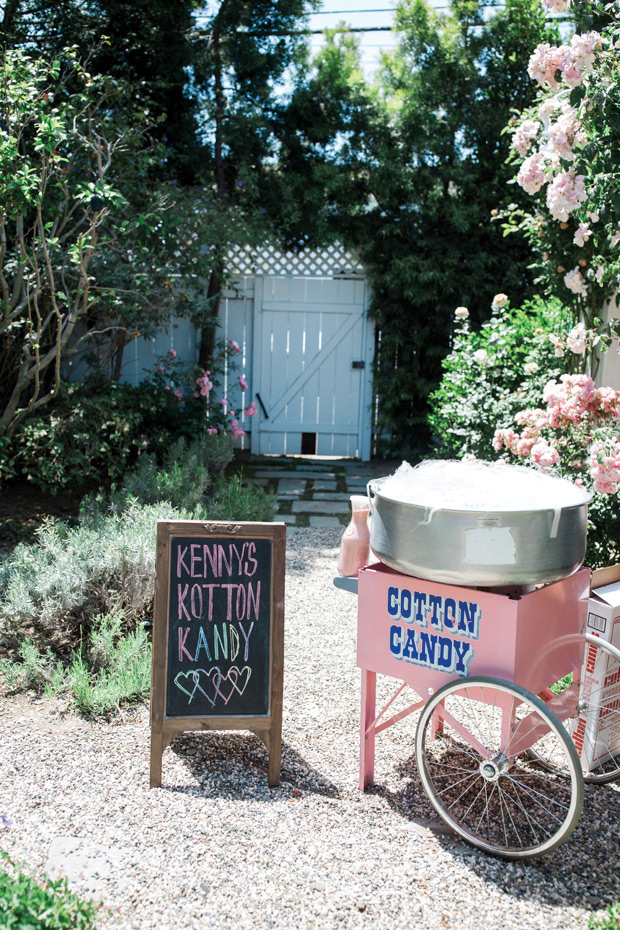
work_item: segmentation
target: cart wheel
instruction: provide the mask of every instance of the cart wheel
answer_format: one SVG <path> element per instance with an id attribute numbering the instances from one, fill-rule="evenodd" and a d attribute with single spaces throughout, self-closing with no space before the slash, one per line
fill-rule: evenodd
<path id="1" fill-rule="evenodd" d="M 492 677 L 480 676 L 451 681 L 432 696 L 423 709 L 416 733 L 416 760 L 424 788 L 437 812 L 453 829 L 474 846 L 508 859 L 530 859 L 550 852 L 566 841 L 574 829 L 583 805 L 583 780 L 576 748 L 561 723 L 541 700 L 520 686 Z M 539 748 L 542 757 L 562 760 L 562 770 L 571 774 L 568 780 L 557 770 L 542 767 L 528 756 L 533 745 Z"/>
<path id="2" fill-rule="evenodd" d="M 585 636 L 585 653 L 578 702 L 571 717 L 564 722 L 574 741 L 580 757 L 584 780 L 589 783 L 604 784 L 620 779 L 620 649 L 587 632 Z M 562 761 L 540 755 L 535 745 L 531 751 L 532 757 L 550 770 L 557 768 L 566 776 L 569 772 L 562 767 Z M 572 685 L 572 674 L 556 684 L 550 689 L 556 694 L 560 694 Z"/>

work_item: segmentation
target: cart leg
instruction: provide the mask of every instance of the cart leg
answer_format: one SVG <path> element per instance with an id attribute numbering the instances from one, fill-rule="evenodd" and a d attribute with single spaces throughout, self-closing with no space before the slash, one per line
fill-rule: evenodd
<path id="1" fill-rule="evenodd" d="M 375 730 L 367 734 L 366 731 L 375 718 L 376 688 L 376 673 L 362 668 L 361 688 L 360 739 L 360 760 L 359 785 L 361 792 L 367 789 L 374 781 Z"/>
<path id="2" fill-rule="evenodd" d="M 431 742 L 438 736 L 442 736 L 444 729 L 444 719 L 441 712 L 442 704 L 439 704 L 436 709 L 435 713 L 433 715 L 431 723 L 431 733 L 429 742 Z"/>

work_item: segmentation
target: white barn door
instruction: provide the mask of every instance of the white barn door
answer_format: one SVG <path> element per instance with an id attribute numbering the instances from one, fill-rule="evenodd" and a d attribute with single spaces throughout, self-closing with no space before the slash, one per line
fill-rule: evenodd
<path id="1" fill-rule="evenodd" d="M 374 347 L 374 328 L 365 314 L 367 300 L 366 285 L 363 280 L 267 276 L 256 278 L 254 306 L 254 348 L 252 390 L 259 414 L 252 421 L 251 449 L 254 454 L 311 454 L 354 457 L 366 460 L 370 459 L 372 382 L 371 369 Z"/>

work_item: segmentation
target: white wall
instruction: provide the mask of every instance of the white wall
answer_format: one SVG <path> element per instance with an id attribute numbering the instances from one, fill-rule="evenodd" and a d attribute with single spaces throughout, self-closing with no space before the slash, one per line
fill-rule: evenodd
<path id="1" fill-rule="evenodd" d="M 598 387 L 608 386 L 620 391 L 620 362 L 619 345 L 617 341 L 614 342 L 608 351 L 600 356 L 600 362 L 595 376 L 595 380 Z M 615 317 L 620 317 L 620 294 L 616 294 L 608 303 L 604 309 L 603 314 L 603 318 L 606 322 Z"/>

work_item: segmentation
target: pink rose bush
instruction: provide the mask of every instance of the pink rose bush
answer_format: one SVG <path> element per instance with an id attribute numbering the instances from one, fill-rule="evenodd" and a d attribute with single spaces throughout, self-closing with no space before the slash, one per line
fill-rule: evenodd
<path id="1" fill-rule="evenodd" d="M 548 381 L 543 393 L 544 408 L 531 408 L 520 411 L 514 418 L 519 429 L 497 429 L 492 444 L 496 452 L 505 451 L 525 464 L 533 466 L 546 473 L 557 466 L 564 475 L 585 484 L 591 484 L 595 491 L 604 495 L 617 494 L 620 484 L 620 392 L 608 387 L 597 388 L 590 376 L 564 374 L 557 380 Z"/>
<path id="2" fill-rule="evenodd" d="M 173 348 L 159 358 L 150 379 L 154 396 L 162 391 L 166 408 L 176 420 L 180 414 L 191 426 L 191 430 L 199 434 L 204 430 L 209 436 L 228 433 L 236 441 L 246 435 L 245 422 L 258 414 L 254 402 L 246 403 L 243 394 L 250 389 L 244 374 L 235 374 L 237 357 L 243 353 L 238 343 L 234 339 L 219 340 L 209 369 L 201 369 L 193 363 L 178 356 Z M 227 396 L 217 398 L 222 383 L 227 384 L 230 397 L 239 389 L 239 405 Z M 241 412 L 236 415 L 234 407 Z"/>
<path id="3" fill-rule="evenodd" d="M 519 165 L 515 181 L 538 202 L 531 212 L 510 217 L 508 225 L 523 229 L 539 256 L 539 266 L 549 289 L 575 311 L 575 323 L 582 319 L 589 329 L 600 324 L 604 303 L 620 282 L 620 207 L 615 200 L 620 181 L 620 133 L 617 121 L 612 124 L 612 109 L 620 97 L 617 38 L 612 21 L 599 32 L 593 29 L 575 34 L 558 46 L 543 41 L 532 51 L 527 73 L 539 86 L 538 101 L 511 122 L 513 158 Z M 572 5 L 578 8 L 577 16 L 599 12 L 598 22 L 606 23 L 611 17 L 599 0 L 589 6 L 584 0 L 542 0 L 545 7 L 553 13 L 563 12 Z M 606 326 L 604 331 L 615 338 L 614 326 Z M 587 359 L 584 354 L 582 368 L 587 371 Z"/>

